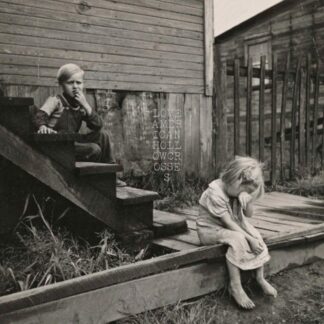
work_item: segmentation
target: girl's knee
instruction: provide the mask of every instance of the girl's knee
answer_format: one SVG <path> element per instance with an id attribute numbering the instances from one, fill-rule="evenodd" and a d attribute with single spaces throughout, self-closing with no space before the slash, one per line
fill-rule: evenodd
<path id="1" fill-rule="evenodd" d="M 102 151 L 99 145 L 95 143 L 89 143 L 89 153 L 88 155 L 89 159 L 93 160 L 98 161 L 100 160 Z"/>

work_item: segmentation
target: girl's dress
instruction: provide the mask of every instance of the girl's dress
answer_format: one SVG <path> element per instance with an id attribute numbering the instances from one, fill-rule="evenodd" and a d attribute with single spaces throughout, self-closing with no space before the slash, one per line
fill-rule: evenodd
<path id="1" fill-rule="evenodd" d="M 257 229 L 248 222 L 237 198 L 230 198 L 223 189 L 221 180 L 217 179 L 210 183 L 208 189 L 204 191 L 199 201 L 200 207 L 199 216 L 197 220 L 197 230 L 200 241 L 204 245 L 210 245 L 218 243 L 223 243 L 229 246 L 225 257 L 234 265 L 243 270 L 249 270 L 258 268 L 264 265 L 270 258 L 267 247 L 263 241 L 261 236 Z M 226 228 L 223 226 L 221 219 L 225 214 L 229 214 L 232 220 L 236 223 L 245 231 L 252 236 L 260 240 L 263 244 L 263 252 L 257 255 L 253 253 L 248 242 L 243 234 Z"/>

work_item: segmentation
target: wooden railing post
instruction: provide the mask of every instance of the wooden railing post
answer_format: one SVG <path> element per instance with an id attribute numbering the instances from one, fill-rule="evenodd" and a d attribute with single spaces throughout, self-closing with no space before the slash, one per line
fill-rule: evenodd
<path id="1" fill-rule="evenodd" d="M 226 100 L 227 78 L 227 67 L 226 62 L 221 62 L 221 60 L 217 49 L 217 45 L 215 45 L 214 56 L 214 80 L 213 103 L 214 129 L 215 137 L 215 143 L 214 147 L 215 157 L 215 166 L 216 176 L 218 176 L 221 170 L 224 166 L 227 159 L 227 111 Z"/>
<path id="2" fill-rule="evenodd" d="M 248 58 L 247 75 L 247 86 L 246 117 L 246 154 L 250 156 L 252 155 L 252 73 L 253 75 L 252 66 L 252 58 Z"/>
<path id="3" fill-rule="evenodd" d="M 317 61 L 316 70 L 315 82 L 314 93 L 314 102 L 313 121 L 313 129 L 312 148 L 312 170 L 315 171 L 316 165 L 316 154 L 317 134 L 318 112 L 319 98 L 319 89 L 320 85 L 319 78 L 319 64 Z"/>
<path id="4" fill-rule="evenodd" d="M 290 55 L 289 52 L 286 58 L 286 65 L 284 75 L 282 93 L 281 117 L 280 124 L 280 164 L 281 180 L 283 181 L 285 177 L 284 165 L 285 147 L 285 139 L 286 113 L 287 99 L 288 89 L 289 75 L 290 59 Z"/>
<path id="5" fill-rule="evenodd" d="M 276 154 L 277 140 L 276 129 L 277 129 L 276 125 L 277 121 L 277 55 L 273 53 L 272 60 L 272 103 L 271 116 L 272 114 L 271 123 L 271 184 L 275 186 L 276 180 L 276 165 L 277 167 L 276 158 Z"/>
<path id="6" fill-rule="evenodd" d="M 300 167 L 304 169 L 305 167 L 305 119 L 306 97 L 306 74 L 304 69 L 302 67 L 301 71 L 300 80 L 300 97 L 299 102 L 300 100 L 299 113 L 299 161 Z"/>
<path id="7" fill-rule="evenodd" d="M 297 111 L 298 97 L 300 70 L 301 59 L 299 56 L 297 63 L 295 78 L 294 82 L 293 97 L 292 107 L 291 118 L 291 135 L 290 156 L 290 176 L 292 179 L 295 175 L 295 152 L 296 144 L 295 146 L 296 132 L 296 115 Z"/>
<path id="8" fill-rule="evenodd" d="M 311 78 L 311 57 L 308 53 L 306 65 L 306 91 L 305 98 L 306 104 L 305 108 L 306 128 L 305 147 L 306 145 L 306 165 L 309 170 L 310 164 L 310 143 L 311 145 L 310 136 L 310 98 Z"/>
<path id="9" fill-rule="evenodd" d="M 240 61 L 239 59 L 235 59 L 234 64 L 234 155 L 236 155 L 240 154 Z"/>
<path id="10" fill-rule="evenodd" d="M 259 106 L 259 159 L 260 161 L 264 161 L 264 106 L 265 86 L 265 74 L 266 56 L 262 56 L 260 60 L 260 85 Z"/>

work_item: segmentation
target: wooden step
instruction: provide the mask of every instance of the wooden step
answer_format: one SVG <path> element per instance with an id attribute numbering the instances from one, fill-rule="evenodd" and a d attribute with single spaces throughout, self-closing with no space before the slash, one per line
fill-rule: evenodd
<path id="1" fill-rule="evenodd" d="M 75 172 L 78 177 L 83 181 L 85 185 L 89 184 L 97 189 L 106 196 L 112 198 L 116 198 L 116 172 L 121 171 L 123 166 L 116 164 L 112 164 L 89 162 L 75 162 Z"/>
<path id="2" fill-rule="evenodd" d="M 153 201 L 159 197 L 159 196 L 156 192 L 134 188 L 125 186 L 127 187 L 117 187 L 116 195 L 117 199 L 118 213 L 119 217 L 123 220 L 123 231 L 128 232 L 138 231 L 144 229 L 153 229 Z"/>
<path id="3" fill-rule="evenodd" d="M 153 225 L 154 237 L 157 238 L 173 235 L 183 233 L 188 230 L 188 226 L 186 220 L 183 216 L 177 215 L 177 214 L 159 210 L 153 209 Z"/>
<path id="4" fill-rule="evenodd" d="M 34 103 L 33 98 L 27 98 L 5 97 L 0 97 L 0 123 L 7 128 L 16 134 L 18 134 L 21 136 L 28 136 L 31 132 L 32 126 L 31 128 L 30 113 L 30 108 Z"/>
<path id="5" fill-rule="evenodd" d="M 105 174 L 109 174 L 118 172 L 123 170 L 122 165 L 116 164 L 99 163 L 91 162 L 76 162 L 75 164 L 75 168 L 77 175 L 82 176 L 94 175 L 101 174 L 99 175 Z"/>
<path id="6" fill-rule="evenodd" d="M 117 190 L 117 198 L 121 204 L 126 205 L 132 205 L 144 203 L 149 202 L 156 200 L 159 196 L 157 192 L 135 188 L 126 186 L 127 187 L 118 187 Z"/>
<path id="7" fill-rule="evenodd" d="M 72 172 L 75 168 L 75 151 L 74 142 L 81 139 L 82 135 L 75 133 L 62 133 L 44 134 L 40 134 L 36 133 L 29 136 L 30 143 L 43 153 L 44 153 L 52 159 Z"/>

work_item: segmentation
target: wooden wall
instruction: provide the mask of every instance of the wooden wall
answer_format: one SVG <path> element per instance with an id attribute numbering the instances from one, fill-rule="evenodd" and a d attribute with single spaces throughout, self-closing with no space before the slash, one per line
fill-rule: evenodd
<path id="1" fill-rule="evenodd" d="M 161 170 L 165 173 L 175 172 L 182 176 L 191 175 L 205 179 L 210 180 L 215 176 L 213 149 L 212 99 L 202 94 L 188 94 L 143 92 L 100 90 L 87 90 L 87 99 L 91 106 L 95 108 L 104 120 L 104 127 L 110 136 L 116 159 L 122 163 L 125 175 L 143 176 L 147 174 L 153 169 L 154 163 L 158 163 L 156 170 L 167 167 L 172 170 Z M 5 96 L 33 97 L 37 106 L 41 105 L 49 95 L 55 95 L 58 91 L 58 87 L 14 85 L 8 85 L 3 88 Z M 170 155 L 159 160 L 154 160 L 160 153 Z"/>
<path id="2" fill-rule="evenodd" d="M 268 56 L 269 61 L 271 62 L 271 55 L 275 53 L 278 58 L 278 71 L 284 71 L 288 52 L 290 56 L 290 68 L 293 72 L 296 68 L 298 56 L 302 56 L 302 66 L 305 67 L 307 54 L 312 56 L 312 70 L 315 66 L 317 61 L 319 62 L 320 70 L 324 71 L 323 61 L 324 53 L 324 1 L 307 0 L 300 2 L 294 2 L 289 9 L 282 10 L 280 6 L 269 15 L 264 14 L 243 26 L 239 29 L 230 31 L 216 39 L 216 51 L 222 62 L 228 61 L 232 65 L 234 59 L 239 58 L 242 65 L 247 66 L 247 45 L 254 44 L 267 40 L 270 45 Z M 227 142 L 227 154 L 230 159 L 234 156 L 234 76 L 227 76 L 226 104 L 228 113 L 227 124 L 228 137 Z M 259 88 L 255 87 L 252 94 L 253 138 L 252 155 L 258 158 L 258 138 Z M 241 78 L 240 85 L 241 145 L 241 154 L 245 154 L 245 120 L 247 103 L 246 98 L 247 78 Z M 270 89 L 266 88 L 265 95 L 265 137 L 271 136 L 270 124 L 271 120 L 271 108 L 272 98 Z M 292 86 L 288 86 L 287 99 L 287 116 L 286 127 L 290 127 L 290 115 L 293 99 Z M 279 129 L 282 92 L 282 85 L 280 81 L 277 88 L 277 129 Z M 266 169 L 270 160 L 270 143 L 265 145 L 265 157 Z M 320 104 L 324 104 L 324 85 L 320 86 Z M 312 85 L 309 102 L 313 103 L 314 97 L 314 90 Z M 265 83 L 271 85 L 271 80 L 267 79 Z M 268 68 L 271 69 L 271 64 Z"/>
<path id="3" fill-rule="evenodd" d="M 172 121 L 172 113 L 180 110 L 181 120 L 180 148 L 169 148 L 170 152 L 180 152 L 181 162 L 180 172 L 210 179 L 214 175 L 212 145 L 213 130 L 212 125 L 212 70 L 205 72 L 212 63 L 212 34 L 210 29 L 212 17 L 212 0 L 31 0 L 0 0 L 0 87 L 6 96 L 33 97 L 37 106 L 41 106 L 48 96 L 59 92 L 56 80 L 57 69 L 63 64 L 71 62 L 78 64 L 86 71 L 85 80 L 88 101 L 104 117 L 106 130 L 110 133 L 116 156 L 122 163 L 126 174 L 143 175 L 152 170 L 153 154 L 157 150 L 154 141 L 154 114 L 161 114 L 162 110 L 168 112 L 164 119 L 168 127 Z M 207 29 L 209 37 L 203 37 Z M 204 25 L 204 17 L 208 23 Z M 168 144 L 175 140 L 169 139 Z"/>
<path id="4" fill-rule="evenodd" d="M 221 56 L 222 61 L 229 59 L 240 58 L 243 64 L 247 62 L 246 47 L 250 44 L 256 44 L 265 40 L 269 40 L 270 48 L 269 54 L 276 53 L 278 57 L 278 69 L 284 69 L 286 53 L 290 51 L 292 64 L 295 64 L 297 59 L 301 54 L 310 53 L 315 61 L 317 58 L 322 64 L 324 55 L 324 40 L 323 36 L 324 28 L 324 2 L 316 0 L 307 0 L 300 2 L 291 1 L 290 8 L 283 10 L 280 6 L 272 12 L 270 17 L 265 14 L 251 22 L 239 29 L 227 32 L 222 36 L 215 39 Z"/>
<path id="5" fill-rule="evenodd" d="M 204 0 L 41 0 L 0 0 L 0 82 L 7 84 L 20 84 L 53 86 L 56 82 L 55 78 L 58 67 L 69 62 L 75 62 L 86 70 L 86 87 L 94 89 L 111 89 L 184 93 L 204 93 Z"/>

